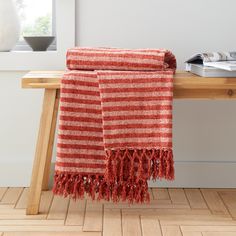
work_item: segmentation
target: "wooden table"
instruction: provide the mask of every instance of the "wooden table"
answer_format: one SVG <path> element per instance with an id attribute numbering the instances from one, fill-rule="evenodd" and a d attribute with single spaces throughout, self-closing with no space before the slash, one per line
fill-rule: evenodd
<path id="1" fill-rule="evenodd" d="M 28 203 L 26 213 L 30 215 L 33 214 L 38 214 L 41 192 L 48 189 L 49 176 L 51 163 L 52 154 L 56 125 L 59 104 L 60 90 L 60 82 L 63 75 L 63 71 L 32 71 L 24 76 L 22 79 L 22 88 L 41 89 L 45 89 L 40 124 L 33 168 L 30 187 L 29 190 Z M 174 99 L 236 99 L 236 78 L 204 78 L 185 72 L 177 72 L 175 76 L 174 85 Z"/>

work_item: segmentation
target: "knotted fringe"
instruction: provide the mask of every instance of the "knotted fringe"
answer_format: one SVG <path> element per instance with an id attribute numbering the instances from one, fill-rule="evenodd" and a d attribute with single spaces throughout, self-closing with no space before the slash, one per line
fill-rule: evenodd
<path id="1" fill-rule="evenodd" d="M 164 178 L 170 180 L 174 180 L 174 170 L 173 153 L 172 149 L 120 149 L 116 150 L 106 150 L 107 166 L 105 175 L 105 179 L 112 183 L 117 182 L 130 181 L 134 182 L 145 181 L 152 179 L 154 180 Z"/>
<path id="2" fill-rule="evenodd" d="M 82 199 L 87 194 L 94 200 L 103 200 L 117 202 L 121 200 L 126 202 L 126 200 L 130 203 L 138 203 L 149 202 L 150 200 L 147 181 L 151 179 L 163 178 L 173 180 L 174 178 L 174 170 L 173 153 L 171 149 L 125 149 L 123 150 L 106 150 L 107 164 L 107 170 L 104 177 L 103 175 L 83 174 L 64 172 L 56 171 L 54 178 L 54 182 L 53 193 L 59 195 L 66 197 L 69 195 L 74 199 Z"/>
<path id="3" fill-rule="evenodd" d="M 90 175 L 56 171 L 54 176 L 54 180 L 53 193 L 59 195 L 66 197 L 71 196 L 73 200 L 79 199 L 83 199 L 87 195 L 93 200 L 103 200 L 117 202 L 121 200 L 123 201 L 127 201 L 130 203 L 142 203 L 150 201 L 147 182 L 141 180 L 137 182 L 128 181 L 116 183 L 110 183 L 105 181 L 104 176 L 94 175 Z"/>

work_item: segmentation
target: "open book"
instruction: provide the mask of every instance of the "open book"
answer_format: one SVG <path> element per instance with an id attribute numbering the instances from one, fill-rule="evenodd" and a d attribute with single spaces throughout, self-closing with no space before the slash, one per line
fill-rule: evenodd
<path id="1" fill-rule="evenodd" d="M 232 52 L 218 52 L 206 53 L 202 53 L 196 54 L 189 58 L 186 62 L 186 63 L 191 64 L 199 64 L 204 66 L 213 67 L 219 69 L 230 71 L 236 71 L 236 51 Z"/>

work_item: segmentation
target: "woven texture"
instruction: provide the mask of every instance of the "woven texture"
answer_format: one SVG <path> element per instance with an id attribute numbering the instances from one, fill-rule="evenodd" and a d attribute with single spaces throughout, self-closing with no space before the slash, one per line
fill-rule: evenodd
<path id="1" fill-rule="evenodd" d="M 172 111 L 173 89 L 173 76 L 176 65 L 175 58 L 169 51 L 161 50 L 131 50 L 76 48 L 68 51 L 67 58 L 68 68 L 73 70 L 66 72 L 62 81 L 60 107 L 60 114 L 55 177 L 53 193 L 66 196 L 70 194 L 73 199 L 83 198 L 86 192 L 93 199 L 101 199 L 117 201 L 127 200 L 131 203 L 136 202 L 149 202 L 149 197 L 147 181 L 151 179 L 163 178 L 172 180 L 174 176 L 172 141 Z"/>

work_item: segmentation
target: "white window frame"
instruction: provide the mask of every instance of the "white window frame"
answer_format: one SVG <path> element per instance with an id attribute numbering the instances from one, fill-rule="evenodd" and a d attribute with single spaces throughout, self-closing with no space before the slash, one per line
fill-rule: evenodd
<path id="1" fill-rule="evenodd" d="M 0 71 L 18 71 L 41 70 L 65 70 L 65 59 L 67 49 L 75 46 L 75 0 L 56 0 L 56 35 L 57 47 L 55 51 L 38 52 L 28 51 L 20 51 L 0 52 Z"/>
<path id="2" fill-rule="evenodd" d="M 32 50 L 29 45 L 28 45 L 24 39 L 20 40 L 19 40 L 13 49 L 13 51 L 32 51 Z M 52 0 L 52 36 L 56 36 L 56 0 Z M 56 37 L 55 39 L 51 45 L 49 46 L 48 50 L 54 50 L 55 52 L 56 48 Z"/>

